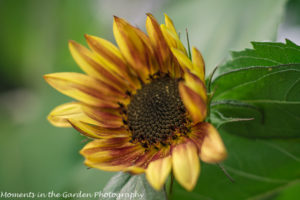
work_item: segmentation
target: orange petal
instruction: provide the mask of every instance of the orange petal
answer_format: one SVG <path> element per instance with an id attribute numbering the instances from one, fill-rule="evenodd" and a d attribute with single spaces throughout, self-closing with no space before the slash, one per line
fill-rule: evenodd
<path id="1" fill-rule="evenodd" d="M 118 17 L 114 17 L 113 30 L 116 41 L 123 55 L 139 76 L 142 81 L 147 82 L 150 71 L 149 59 L 149 55 L 151 55 L 151 51 L 148 49 L 148 45 L 145 43 L 146 39 L 143 34 L 133 27 L 126 21 Z"/>
<path id="2" fill-rule="evenodd" d="M 223 161 L 227 156 L 227 152 L 223 142 L 218 132 L 211 124 L 207 123 L 202 123 L 201 125 L 200 132 L 205 135 L 203 142 L 201 146 L 200 155 L 201 160 L 208 163 L 217 163 Z"/>
<path id="3" fill-rule="evenodd" d="M 160 64 L 160 68 L 161 72 L 166 73 L 168 70 L 168 66 L 170 66 L 170 57 L 171 59 L 170 54 L 171 56 L 170 50 L 164 38 L 159 25 L 155 18 L 150 14 L 149 13 L 147 14 L 146 27 L 147 31 L 152 44 L 156 50 L 158 59 Z"/>
<path id="4" fill-rule="evenodd" d="M 186 68 L 184 75 L 184 83 L 195 92 L 199 95 L 200 95 L 202 99 L 203 99 L 206 104 L 207 101 L 207 97 L 205 84 L 204 83 L 199 77 L 192 73 L 187 69 Z"/>
<path id="5" fill-rule="evenodd" d="M 153 158 L 153 157 L 157 155 L 157 151 L 155 150 L 152 150 L 148 151 L 144 151 L 144 153 L 142 154 L 135 160 L 134 165 L 141 168 L 147 168 L 149 164 Z"/>
<path id="6" fill-rule="evenodd" d="M 110 85 L 112 85 L 117 88 L 124 92 L 125 91 L 129 90 L 124 79 L 114 72 L 109 67 L 109 65 L 104 65 L 103 62 L 100 62 L 95 54 L 83 46 L 79 44 L 74 41 L 70 41 L 69 43 L 69 47 L 72 55 L 74 59 L 81 68 L 84 71 L 90 76 L 94 77 Z"/>
<path id="7" fill-rule="evenodd" d="M 117 47 L 108 41 L 98 37 L 89 35 L 86 34 L 85 37 L 90 48 L 95 52 L 96 52 L 96 56 L 99 60 L 99 62 L 103 64 L 106 68 L 108 68 L 110 72 L 113 72 L 119 76 L 117 77 L 124 77 L 130 86 L 134 88 L 138 88 L 139 87 L 139 83 L 136 77 L 135 76 L 129 69 L 126 61 Z"/>
<path id="8" fill-rule="evenodd" d="M 44 76 L 45 80 L 53 87 L 62 93 L 66 95 L 76 99 L 87 104 L 95 106 L 114 107 L 118 107 L 117 102 L 121 102 L 125 99 L 125 95 L 119 92 L 114 88 L 91 77 L 78 73 L 54 73 L 52 74 L 48 74 Z"/>
<path id="9" fill-rule="evenodd" d="M 144 149 L 137 145 L 129 143 L 130 138 L 114 138 L 95 140 L 87 144 L 80 152 L 86 159 L 85 164 L 91 167 L 97 168 L 102 170 L 111 171 L 125 171 L 129 168 L 132 167 L 132 163 L 137 159 L 138 156 L 144 152 Z"/>
<path id="10" fill-rule="evenodd" d="M 149 182 L 152 186 L 154 188 L 157 190 L 160 190 L 165 182 L 171 170 L 171 166 L 172 162 L 171 156 L 167 156 L 167 157 L 159 159 L 156 160 L 151 162 L 146 170 L 146 177 Z"/>
<path id="11" fill-rule="evenodd" d="M 181 82 L 179 84 L 179 90 L 181 98 L 189 114 L 190 114 L 194 124 L 201 122 L 205 119 L 207 110 L 205 100 L 198 94 L 186 85 L 185 83 Z"/>
<path id="12" fill-rule="evenodd" d="M 201 80 L 204 84 L 205 82 L 205 64 L 201 53 L 197 48 L 193 47 L 192 50 L 193 67 L 194 68 L 197 75 Z"/>
<path id="13" fill-rule="evenodd" d="M 122 137 L 127 137 L 129 136 L 129 132 L 124 128 L 113 128 L 115 129 L 101 127 L 101 126 L 92 125 L 84 122 L 72 119 L 69 119 L 70 124 L 77 130 L 84 135 L 88 136 L 89 137 L 98 139 L 103 138 Z"/>
<path id="14" fill-rule="evenodd" d="M 71 125 L 68 120 L 71 119 L 75 119 L 84 122 L 96 125 L 99 123 L 90 118 L 84 113 L 82 109 L 82 105 L 78 102 L 69 102 L 71 103 L 66 103 L 56 107 L 56 108 L 52 110 L 50 114 L 48 115 L 48 119 L 52 125 L 59 127 L 71 127 Z"/>
<path id="15" fill-rule="evenodd" d="M 172 163 L 174 175 L 176 179 L 186 190 L 191 191 L 194 187 L 196 184 L 200 171 L 200 164 L 197 151 L 197 147 L 191 141 L 187 141 L 186 143 L 176 145 L 173 149 L 172 152 Z"/>
<path id="16" fill-rule="evenodd" d="M 82 108 L 84 109 L 83 110 L 86 114 L 88 116 L 99 123 L 102 127 L 109 128 L 118 128 L 124 126 L 123 120 L 121 115 L 120 114 L 118 109 L 105 109 L 92 107 L 86 106 Z"/>

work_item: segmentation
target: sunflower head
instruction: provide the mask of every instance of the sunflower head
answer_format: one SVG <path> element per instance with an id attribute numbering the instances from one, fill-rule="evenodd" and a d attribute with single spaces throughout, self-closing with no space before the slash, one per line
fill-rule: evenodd
<path id="1" fill-rule="evenodd" d="M 114 17 L 113 30 L 118 47 L 106 40 L 93 36 L 85 35 L 89 49 L 73 41 L 69 41 L 69 48 L 74 59 L 86 74 L 74 73 L 60 73 L 48 74 L 44 76 L 49 84 L 62 93 L 77 100 L 57 107 L 49 114 L 48 119 L 53 125 L 61 127 L 73 127 L 83 134 L 93 139 L 80 152 L 85 158 L 85 165 L 103 170 L 129 172 L 134 174 L 145 173 L 149 182 L 154 188 L 159 190 L 165 182 L 171 170 L 178 182 L 188 190 L 192 190 L 196 184 L 200 171 L 200 165 L 199 158 L 205 162 L 214 163 L 224 160 L 227 154 L 223 143 L 216 129 L 210 124 L 205 121 L 207 110 L 207 97 L 205 83 L 205 71 L 204 62 L 201 54 L 196 48 L 192 47 L 192 60 L 188 57 L 186 49 L 181 42 L 171 19 L 165 14 L 165 24 L 159 25 L 152 15 L 148 14 L 146 22 L 146 28 L 148 35 L 121 18 Z"/>

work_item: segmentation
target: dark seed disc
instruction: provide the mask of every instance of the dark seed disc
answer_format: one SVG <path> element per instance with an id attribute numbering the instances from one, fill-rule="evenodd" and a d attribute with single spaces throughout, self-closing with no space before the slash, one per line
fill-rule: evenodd
<path id="1" fill-rule="evenodd" d="M 128 118 L 127 122 L 132 134 L 132 138 L 138 140 L 145 148 L 152 144 L 159 143 L 165 144 L 165 141 L 173 134 L 175 130 L 184 129 L 181 127 L 185 126 L 186 118 L 186 110 L 179 94 L 178 86 L 179 80 L 168 77 L 163 77 L 152 81 L 151 83 L 145 85 L 133 95 L 130 103 L 128 106 Z M 145 145 L 146 142 L 149 145 Z"/>

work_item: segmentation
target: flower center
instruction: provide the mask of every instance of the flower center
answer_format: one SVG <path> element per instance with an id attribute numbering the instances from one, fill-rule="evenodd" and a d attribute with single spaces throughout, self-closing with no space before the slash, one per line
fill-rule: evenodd
<path id="1" fill-rule="evenodd" d="M 188 131 L 187 125 L 188 121 L 185 107 L 179 95 L 178 84 L 179 80 L 166 77 L 154 79 L 151 83 L 145 85 L 133 96 L 129 105 L 128 106 L 128 126 L 132 133 L 132 140 L 140 142 L 145 148 L 153 145 L 157 146 L 159 143 L 163 145 L 168 144 L 170 140 L 175 139 L 180 134 L 186 134 Z"/>

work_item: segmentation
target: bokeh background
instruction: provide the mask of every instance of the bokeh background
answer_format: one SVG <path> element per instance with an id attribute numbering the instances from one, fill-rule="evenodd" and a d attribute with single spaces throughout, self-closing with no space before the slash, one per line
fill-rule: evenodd
<path id="1" fill-rule="evenodd" d="M 189 0 L 185 1 L 175 0 L 56 0 L 0 0 L 0 191 L 17 192 L 47 192 L 51 191 L 60 192 L 75 192 L 79 191 L 90 192 L 101 190 L 109 179 L 114 173 L 88 169 L 83 164 L 83 159 L 78 152 L 88 140 L 72 129 L 64 128 L 57 128 L 50 125 L 46 119 L 47 114 L 56 106 L 70 100 L 47 85 L 43 79 L 43 75 L 47 73 L 69 71 L 80 71 L 73 60 L 68 49 L 68 40 L 73 40 L 85 44 L 83 35 L 86 33 L 99 36 L 114 42 L 112 30 L 112 15 L 125 18 L 130 22 L 144 30 L 145 13 L 149 12 L 153 13 L 159 22 L 163 22 L 163 13 L 167 13 L 173 20 L 185 44 L 185 29 L 188 29 L 191 44 L 198 47 L 203 53 L 209 72 L 215 67 L 228 59 L 232 50 L 240 50 L 251 47 L 250 41 L 283 41 L 287 38 L 300 45 L 300 1 L 294 0 Z M 298 185 L 285 189 L 276 199 L 294 199 L 297 195 Z"/>

